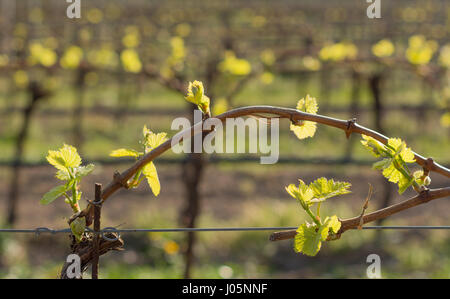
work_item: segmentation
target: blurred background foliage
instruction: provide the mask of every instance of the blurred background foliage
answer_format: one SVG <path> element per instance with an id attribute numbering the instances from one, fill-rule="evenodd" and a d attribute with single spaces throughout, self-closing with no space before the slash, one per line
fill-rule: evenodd
<path id="1" fill-rule="evenodd" d="M 445 165 L 449 165 L 450 89 L 450 4 L 443 0 L 382 1 L 382 19 L 368 19 L 366 15 L 367 2 L 360 0 L 339 1 L 199 0 L 111 0 L 81 1 L 81 19 L 68 19 L 66 15 L 67 2 L 54 0 L 1 0 L 0 5 L 0 210 L 3 227 L 65 227 L 70 212 L 59 202 L 47 207 L 39 206 L 39 199 L 56 181 L 44 159 L 48 150 L 58 148 L 65 142 L 77 146 L 83 158 L 96 164 L 96 170 L 83 185 L 83 192 L 92 200 L 94 182 L 109 183 L 115 169 L 124 170 L 130 161 L 112 161 L 107 154 L 117 147 L 134 147 L 144 124 L 156 132 L 165 131 L 172 137 L 171 122 L 175 117 L 191 115 L 183 96 L 188 81 L 202 80 L 212 101 L 213 115 L 232 108 L 250 105 L 272 105 L 294 108 L 298 100 L 308 94 L 318 98 L 319 113 L 343 119 L 357 117 L 358 123 L 393 137 L 401 137 L 412 149 Z M 372 157 L 358 144 L 359 136 L 353 136 L 347 142 L 344 133 L 319 125 L 315 139 L 299 141 L 289 130 L 289 122 L 281 122 L 279 164 L 259 165 L 258 156 L 221 154 L 207 157 L 207 165 L 198 188 L 203 197 L 197 227 L 296 226 L 305 220 L 300 208 L 284 191 L 284 187 L 300 178 L 308 182 L 322 175 L 352 182 L 352 194 L 332 201 L 327 208 L 343 218 L 358 215 L 370 182 L 376 191 L 369 208 L 373 210 L 409 197 L 410 193 L 401 196 L 376 172 L 371 170 Z M 383 277 L 450 277 L 450 238 L 447 231 L 355 231 L 346 233 L 340 241 L 327 243 L 316 258 L 294 254 L 291 241 L 269 243 L 267 233 L 255 232 L 198 233 L 195 245 L 195 260 L 191 276 L 198 278 L 232 278 L 365 277 L 367 255 L 375 252 L 381 256 Z M 103 207 L 104 225 L 145 228 L 178 227 L 180 222 L 179 210 L 186 202 L 181 166 L 186 158 L 169 152 L 158 160 L 162 192 L 157 201 L 144 186 L 135 191 L 122 191 Z M 180 233 L 125 234 L 126 251 L 106 255 L 100 261 L 100 278 L 183 278 L 185 235 Z M 69 239 L 65 236 L 0 234 L 0 278 L 56 277 L 68 250 Z M 441 199 L 388 219 L 386 225 L 448 225 L 448 203 Z M 448 186 L 446 179 L 434 173 L 432 187 Z"/>

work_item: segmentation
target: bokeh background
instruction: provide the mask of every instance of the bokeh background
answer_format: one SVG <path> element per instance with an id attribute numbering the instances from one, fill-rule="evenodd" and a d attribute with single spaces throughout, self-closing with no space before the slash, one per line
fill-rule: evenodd
<path id="1" fill-rule="evenodd" d="M 201 0 L 111 0 L 81 1 L 81 19 L 69 19 L 66 15 L 67 2 L 58 0 L 0 0 L 0 222 L 4 228 L 66 228 L 71 210 L 61 199 L 46 207 L 38 204 L 42 195 L 57 184 L 53 169 L 45 160 L 46 152 L 67 143 L 76 146 L 85 161 L 96 164 L 95 171 L 81 183 L 85 199 L 93 199 L 93 182 L 108 184 L 115 170 L 122 171 L 133 161 L 109 158 L 109 151 L 121 147 L 136 148 L 144 123 L 154 131 L 175 134 L 170 128 L 173 118 L 192 115 L 192 108 L 183 98 L 188 81 L 203 80 L 215 114 L 232 108 L 250 105 L 271 105 L 292 107 L 308 93 L 319 101 L 319 114 L 345 119 L 356 117 L 359 123 L 393 137 L 402 137 L 416 152 L 449 166 L 450 42 L 450 6 L 447 1 L 381 1 L 381 20 L 366 17 L 367 2 L 362 0 L 331 1 Z M 182 156 L 168 152 L 156 160 L 162 187 L 160 196 L 156 200 L 145 183 L 136 190 L 118 192 L 104 205 L 102 225 L 125 228 L 298 226 L 307 218 L 298 204 L 284 191 L 284 187 L 300 178 L 307 182 L 322 176 L 352 182 L 352 194 L 329 200 L 324 209 L 343 218 L 358 215 L 371 183 L 375 191 L 368 210 L 373 210 L 408 198 L 413 192 L 398 195 L 396 188 L 370 167 L 374 159 L 359 143 L 360 136 L 353 136 L 347 141 L 342 131 L 319 125 L 315 138 L 300 141 L 289 130 L 289 121 L 281 121 L 280 160 L 276 165 L 259 165 L 259 155 Z M 381 256 L 383 278 L 450 278 L 450 236 L 448 230 L 418 231 L 347 231 L 339 241 L 324 244 L 320 253 L 313 258 L 294 253 L 292 240 L 271 243 L 266 232 L 142 233 L 123 235 L 126 251 L 107 254 L 100 259 L 100 278 L 366 278 L 366 257 L 373 252 Z M 0 237 L 0 278 L 56 278 L 69 249 L 70 239 L 65 235 L 31 235 L 2 233 Z M 396 215 L 378 224 L 387 225 L 448 225 L 448 199 L 441 199 Z M 448 186 L 448 178 L 432 173 L 432 187 Z"/>

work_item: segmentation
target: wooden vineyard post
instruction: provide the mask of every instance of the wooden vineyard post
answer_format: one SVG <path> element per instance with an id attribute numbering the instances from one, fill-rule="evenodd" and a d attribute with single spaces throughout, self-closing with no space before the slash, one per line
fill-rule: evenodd
<path id="1" fill-rule="evenodd" d="M 98 275 L 99 257 L 100 254 L 99 249 L 100 227 L 101 208 L 102 202 L 101 196 L 102 192 L 102 185 L 97 183 L 95 185 L 95 199 L 93 203 L 94 207 L 94 235 L 93 239 L 94 255 L 92 262 L 92 279 L 98 279 Z"/>

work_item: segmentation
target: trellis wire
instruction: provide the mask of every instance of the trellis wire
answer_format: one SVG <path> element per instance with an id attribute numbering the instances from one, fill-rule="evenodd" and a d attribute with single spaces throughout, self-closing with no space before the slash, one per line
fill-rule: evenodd
<path id="1" fill-rule="evenodd" d="M 102 238 L 108 241 L 117 241 L 120 237 L 120 233 L 132 233 L 155 232 L 212 232 L 247 231 L 276 231 L 297 229 L 297 227 L 235 227 L 213 228 L 163 228 L 141 229 L 134 228 L 130 229 L 119 229 L 112 227 L 106 227 L 96 232 L 90 228 L 86 228 L 86 232 L 96 233 L 100 234 Z M 450 229 L 450 226 L 363 226 L 362 230 L 445 230 Z M 33 233 L 37 236 L 43 233 L 55 234 L 64 233 L 71 233 L 71 229 L 52 229 L 45 227 L 41 227 L 33 229 L 0 229 L 0 233 Z M 118 234 L 114 237 L 109 237 L 104 234 L 109 232 Z"/>
<path id="2" fill-rule="evenodd" d="M 100 230 L 99 233 L 115 232 L 118 233 L 130 233 L 153 232 L 215 232 L 238 231 L 265 231 L 288 230 L 297 229 L 297 226 L 293 227 L 235 227 L 213 228 L 162 228 L 140 229 L 136 228 L 126 229 L 119 229 L 112 227 L 107 227 Z M 415 230 L 438 229 L 447 230 L 445 229 L 450 229 L 450 226 L 363 226 L 362 230 L 381 230 L 385 229 L 392 230 Z M 65 229 L 52 229 L 45 227 L 41 227 L 33 229 L 0 229 L 0 233 L 34 233 L 38 235 L 42 233 L 58 234 L 59 233 L 70 233 L 71 231 L 69 228 Z M 93 229 L 87 228 L 86 232 L 94 233 Z"/>

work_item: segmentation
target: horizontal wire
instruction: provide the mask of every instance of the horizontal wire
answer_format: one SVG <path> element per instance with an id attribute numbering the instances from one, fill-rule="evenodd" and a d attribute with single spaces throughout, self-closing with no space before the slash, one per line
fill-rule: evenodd
<path id="1" fill-rule="evenodd" d="M 153 232 L 215 232 L 238 231 L 266 231 L 289 230 L 296 229 L 299 227 L 236 227 L 214 228 L 164 228 L 142 229 L 117 229 L 110 226 L 99 231 L 99 233 L 117 232 L 118 233 L 130 233 Z M 450 229 L 450 226 L 363 226 L 362 230 L 443 230 Z M 33 233 L 38 235 L 44 233 L 56 234 L 61 233 L 70 233 L 71 229 L 52 229 L 45 227 L 39 227 L 41 228 L 29 229 L 0 229 L 0 233 Z M 88 228 L 86 232 L 94 232 L 92 229 Z"/>

